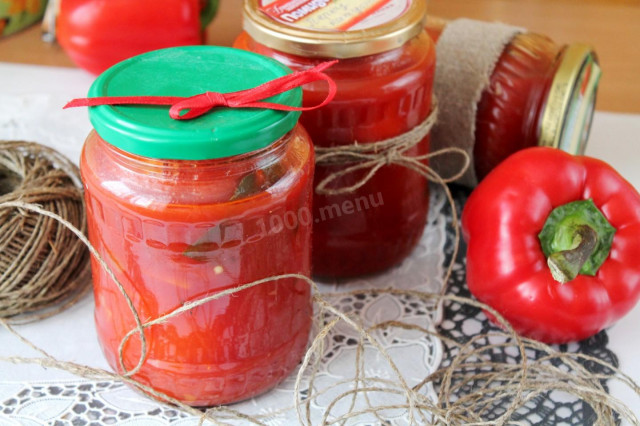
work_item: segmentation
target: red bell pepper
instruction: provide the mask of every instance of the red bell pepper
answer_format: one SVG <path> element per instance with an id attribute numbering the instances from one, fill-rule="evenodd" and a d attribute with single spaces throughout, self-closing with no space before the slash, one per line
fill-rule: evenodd
<path id="1" fill-rule="evenodd" d="M 467 280 L 469 288 L 476 298 L 497 310 L 523 335 L 549 343 L 561 343 L 584 339 L 611 325 L 633 308 L 640 296 L 640 194 L 610 166 L 599 160 L 587 157 L 576 157 L 553 148 L 530 148 L 512 155 L 487 176 L 470 196 L 463 211 L 462 222 L 463 235 L 467 243 Z"/>
<path id="2" fill-rule="evenodd" d="M 160 2 L 156 0 L 61 0 L 59 12 L 56 23 L 56 36 L 59 43 L 74 62 L 79 66 L 95 74 L 99 74 L 112 65 L 130 57 L 156 49 L 185 45 L 195 45 L 204 43 L 204 29 L 214 16 L 219 0 L 167 0 Z"/>

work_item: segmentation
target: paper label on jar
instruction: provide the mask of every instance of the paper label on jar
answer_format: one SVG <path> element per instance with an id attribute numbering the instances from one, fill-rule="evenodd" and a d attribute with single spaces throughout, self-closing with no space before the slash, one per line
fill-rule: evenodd
<path id="1" fill-rule="evenodd" d="M 282 23 L 312 30 L 327 31 L 341 31 L 362 30 L 378 26 L 392 21 L 400 17 L 409 9 L 413 0 L 261 0 L 261 10 L 273 19 Z"/>

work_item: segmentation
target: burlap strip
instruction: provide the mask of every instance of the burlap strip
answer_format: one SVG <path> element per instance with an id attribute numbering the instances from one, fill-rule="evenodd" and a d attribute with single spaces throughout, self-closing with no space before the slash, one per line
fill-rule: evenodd
<path id="1" fill-rule="evenodd" d="M 454 147 L 463 149 L 472 160 L 467 172 L 456 182 L 473 187 L 478 183 L 473 160 L 473 152 L 475 141 L 477 107 L 483 92 L 489 87 L 490 79 L 496 64 L 506 45 L 523 29 L 499 23 L 480 22 L 467 19 L 459 19 L 448 24 L 437 42 L 437 60 L 434 90 L 435 96 L 439 99 L 440 107 L 439 119 L 433 130 L 431 142 L 433 151 Z M 433 168 L 440 176 L 449 176 L 461 169 L 460 157 L 454 156 L 443 156 L 433 162 Z"/>

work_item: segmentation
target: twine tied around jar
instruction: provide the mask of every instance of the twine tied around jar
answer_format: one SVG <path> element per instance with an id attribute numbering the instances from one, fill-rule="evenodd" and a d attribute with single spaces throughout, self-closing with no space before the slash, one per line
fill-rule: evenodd
<path id="1" fill-rule="evenodd" d="M 355 142 L 354 144 L 330 147 L 315 147 L 316 157 L 316 165 L 327 166 L 333 166 L 340 165 L 345 167 L 328 175 L 316 185 L 315 192 L 321 195 L 336 195 L 354 192 L 362 187 L 383 167 L 389 165 L 398 165 L 414 171 L 431 181 L 444 184 L 457 180 L 466 172 L 470 164 L 470 157 L 465 150 L 455 147 L 448 147 L 422 155 L 408 155 L 407 152 L 420 143 L 430 132 L 436 123 L 439 109 L 437 99 L 432 100 L 432 110 L 425 120 L 410 130 L 398 136 L 375 142 L 362 144 Z M 427 164 L 427 160 L 450 155 L 459 155 L 462 160 L 458 162 L 457 172 L 450 176 L 443 177 Z M 331 185 L 344 177 L 362 171 L 367 172 L 353 184 L 341 186 Z"/>
<path id="2" fill-rule="evenodd" d="M 21 323 L 50 316 L 73 304 L 90 289 L 89 270 L 89 253 L 86 247 L 57 220 L 17 207 L 14 202 L 33 204 L 56 214 L 86 233 L 86 218 L 79 174 L 77 167 L 56 151 L 35 143 L 19 141 L 0 141 L 0 317 L 12 318 L 12 323 Z M 65 304 L 52 310 L 46 310 L 64 300 Z"/>

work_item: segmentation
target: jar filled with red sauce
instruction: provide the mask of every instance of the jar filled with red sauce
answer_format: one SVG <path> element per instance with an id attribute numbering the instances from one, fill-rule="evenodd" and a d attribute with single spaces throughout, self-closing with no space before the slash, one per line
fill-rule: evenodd
<path id="1" fill-rule="evenodd" d="M 165 106 L 99 106 L 89 109 L 94 130 L 86 141 L 81 158 L 81 171 L 85 188 L 90 240 L 125 288 L 143 322 L 162 316 L 191 301 L 262 279 L 287 273 L 310 275 L 311 211 L 314 152 L 307 132 L 298 123 L 299 113 L 259 109 L 217 108 L 193 120 L 172 120 Z M 264 392 L 285 378 L 299 364 L 308 342 L 312 312 L 309 284 L 301 279 L 287 278 L 259 285 L 207 303 L 144 330 L 148 346 L 145 362 L 133 378 L 190 405 L 203 406 L 231 403 Z M 248 89 L 291 72 L 286 67 L 268 58 L 235 49 L 206 46 L 191 46 L 154 51 L 120 63 L 101 74 L 90 89 L 89 96 L 192 96 L 206 91 L 229 92 Z M 93 261 L 95 320 L 100 343 L 110 365 L 122 374 L 118 348 L 124 336 L 136 326 L 125 299 L 105 270 Z M 133 370 L 141 356 L 141 341 L 135 333 L 122 348 L 125 370 Z M 302 90 L 295 89 L 270 98 L 276 103 L 300 106 Z"/>
<path id="2" fill-rule="evenodd" d="M 236 40 L 234 46 L 274 58 L 295 70 L 306 69 L 328 59 L 340 59 L 327 72 L 339 87 L 334 100 L 324 108 L 302 113 L 301 122 L 309 132 L 316 147 L 337 147 L 378 142 L 404 134 L 423 122 L 431 112 L 432 85 L 435 71 L 435 47 L 423 28 L 427 2 L 415 0 L 392 0 L 372 1 L 336 0 L 332 1 L 246 0 L 244 4 L 244 31 Z M 381 271 L 401 261 L 415 246 L 424 229 L 428 207 L 428 182 L 416 172 L 397 165 L 385 165 L 363 186 L 353 192 L 335 195 L 314 194 L 314 216 L 312 264 L 313 275 L 331 277 L 349 277 Z M 331 165 L 318 163 L 316 167 L 315 184 L 352 164 Z M 362 170 L 335 180 L 330 188 L 349 187 L 362 179 L 369 170 Z M 304 104 L 313 104 L 323 97 L 321 84 L 304 85 Z M 423 155 L 429 152 L 429 141 L 426 137 L 405 153 L 410 156 Z"/>
<path id="3" fill-rule="evenodd" d="M 473 156 L 476 175 L 479 181 L 509 155 L 524 148 L 535 146 L 554 146 L 574 154 L 583 154 L 590 130 L 601 72 L 596 54 L 590 46 L 582 44 L 561 45 L 544 35 L 531 32 L 520 32 L 506 45 L 493 70 L 488 88 L 482 93 L 477 109 Z M 450 22 L 436 17 L 429 17 L 426 28 L 430 36 L 437 42 Z"/>

